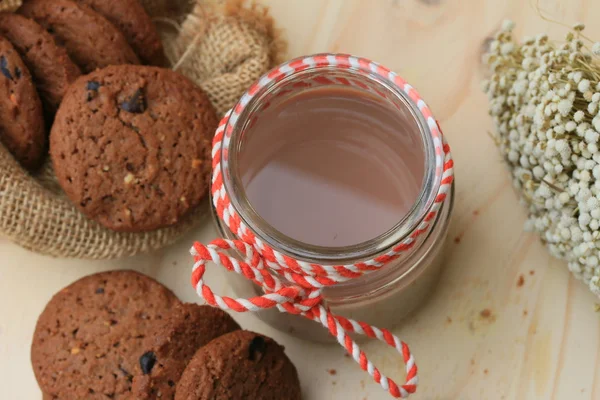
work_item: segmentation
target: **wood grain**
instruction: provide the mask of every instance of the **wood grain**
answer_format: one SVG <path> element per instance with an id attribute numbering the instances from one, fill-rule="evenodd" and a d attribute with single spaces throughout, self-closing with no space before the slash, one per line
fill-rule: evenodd
<path id="1" fill-rule="evenodd" d="M 290 41 L 289 57 L 325 51 L 347 52 L 369 57 L 397 71 L 421 92 L 439 119 L 451 144 L 456 162 L 457 190 L 456 210 L 447 249 L 447 262 L 440 284 L 424 307 L 395 332 L 410 344 L 420 366 L 421 387 L 415 399 L 440 400 L 529 399 L 600 399 L 600 315 L 593 310 L 596 299 L 582 284 L 571 278 L 564 263 L 551 259 L 536 238 L 521 231 L 525 216 L 511 188 L 504 166 L 486 132 L 492 128 L 486 111 L 486 99 L 478 87 L 484 71 L 479 61 L 487 40 L 507 16 L 517 22 L 517 36 L 546 32 L 560 40 L 566 29 L 542 20 L 531 3 L 521 0 L 298 0 L 293 1 L 265 0 Z M 41 398 L 29 364 L 29 345 L 36 318 L 53 293 L 82 275 L 113 268 L 135 268 L 155 276 L 189 302 L 197 299 L 188 282 L 191 265 L 187 251 L 194 239 L 209 240 L 216 234 L 208 223 L 171 248 L 153 255 L 112 262 L 88 262 L 50 259 L 31 254 L 0 239 L 0 383 L 1 399 L 34 399 Z M 389 398 L 336 347 L 326 347 L 295 340 L 262 324 L 250 314 L 235 317 L 245 326 L 273 336 L 284 345 L 299 368 L 306 400 L 336 399 L 353 400 Z M 600 38 L 600 2 L 593 0 L 540 0 L 540 6 L 549 17 L 570 24 L 580 21 L 588 23 L 588 36 Z M 376 343 L 368 343 L 365 348 L 386 374 L 400 378 L 403 369 L 398 357 Z M 229 292 L 223 273 L 216 270 L 209 278 L 221 292 Z M 328 369 L 337 369 L 337 375 L 327 374 Z"/>

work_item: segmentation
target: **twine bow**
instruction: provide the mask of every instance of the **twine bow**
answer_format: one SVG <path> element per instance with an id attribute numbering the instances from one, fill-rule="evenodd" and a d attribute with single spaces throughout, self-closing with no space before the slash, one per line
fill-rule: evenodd
<path id="1" fill-rule="evenodd" d="M 395 398 L 406 398 L 416 391 L 418 380 L 416 364 L 408 346 L 388 330 L 336 315 L 323 303 L 322 289 L 356 278 L 377 270 L 413 247 L 420 236 L 428 234 L 453 184 L 453 162 L 449 148 L 430 110 L 414 89 L 393 72 L 368 60 L 347 55 L 316 55 L 291 61 L 276 68 L 253 85 L 234 109 L 227 113 L 219 125 L 213 141 L 213 171 L 211 192 L 215 209 L 221 219 L 238 240 L 217 239 L 206 246 L 196 242 L 190 252 L 195 260 L 191 282 L 197 292 L 209 305 L 238 312 L 253 312 L 276 307 L 279 311 L 302 316 L 321 324 L 346 350 L 351 357 L 385 390 Z M 436 159 L 436 176 L 441 180 L 438 192 L 429 212 L 410 236 L 403 240 L 387 252 L 371 260 L 349 265 L 321 265 L 297 260 L 280 253 L 266 244 L 247 227 L 233 207 L 223 184 L 222 165 L 222 155 L 228 151 L 229 139 L 239 115 L 245 106 L 261 87 L 295 72 L 311 67 L 332 65 L 344 68 L 362 68 L 393 82 L 416 104 L 429 127 L 434 142 Z M 379 340 L 394 348 L 402 356 L 406 369 L 405 384 L 399 385 L 384 375 L 368 359 L 349 333 L 355 333 Z M 264 295 L 247 299 L 224 297 L 215 294 L 204 280 L 207 262 L 212 262 L 244 277 L 262 288 Z M 353 85 L 353 81 L 344 79 L 334 83 Z M 237 252 L 241 259 L 225 254 L 232 251 Z"/>
<path id="2" fill-rule="evenodd" d="M 195 260 L 192 276 L 192 284 L 200 295 L 209 305 L 238 312 L 258 311 L 275 307 L 281 311 L 303 316 L 320 324 L 330 332 L 360 366 L 363 370 L 367 371 L 382 388 L 397 398 L 405 398 L 416 391 L 418 381 L 417 367 L 408 346 L 389 331 L 371 326 L 363 322 L 359 322 L 336 315 L 323 305 L 323 300 L 320 288 L 334 284 L 328 276 L 309 276 L 279 265 L 275 271 L 297 285 L 284 285 L 278 277 L 265 267 L 265 260 L 246 242 L 239 240 L 231 240 L 217 239 L 207 246 L 195 242 L 191 252 Z M 368 359 L 366 355 L 347 333 L 352 332 L 380 340 L 395 348 L 403 357 L 406 368 L 406 383 L 400 387 L 391 379 L 382 374 Z M 216 295 L 203 280 L 208 260 L 231 271 L 240 274 L 253 282 L 264 290 L 264 295 L 246 299 L 235 299 Z M 245 260 L 238 260 L 223 253 L 228 250 L 237 250 Z M 312 286 L 309 280 L 319 282 L 320 287 Z"/>

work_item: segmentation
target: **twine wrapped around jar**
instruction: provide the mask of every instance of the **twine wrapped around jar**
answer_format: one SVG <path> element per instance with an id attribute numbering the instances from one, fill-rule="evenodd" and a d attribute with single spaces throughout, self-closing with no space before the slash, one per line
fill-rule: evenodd
<path id="1" fill-rule="evenodd" d="M 240 0 L 231 1 L 199 0 L 195 2 L 184 0 L 141 0 L 145 7 L 154 20 L 163 39 L 166 54 L 175 69 L 194 81 L 205 90 L 220 115 L 224 114 L 239 98 L 252 82 L 280 61 L 284 49 L 266 9 L 257 5 L 250 5 Z M 206 213 L 204 203 L 177 225 L 147 233 L 120 233 L 111 231 L 88 219 L 71 204 L 57 184 L 49 160 L 37 175 L 32 176 L 18 164 L 4 146 L 0 145 L 0 237 L 5 236 L 24 248 L 50 256 L 95 259 L 108 259 L 134 255 L 158 249 L 171 244 L 199 223 Z M 22 0 L 8 0 L 0 3 L 0 11 L 15 11 L 20 5 Z"/>
<path id="2" fill-rule="evenodd" d="M 196 242 L 190 251 L 194 259 L 191 282 L 198 295 L 209 305 L 236 312 L 256 312 L 272 309 L 306 318 L 320 324 L 372 378 L 377 383 L 394 398 L 406 398 L 417 391 L 418 369 L 408 345 L 386 329 L 381 329 L 364 321 L 359 321 L 339 315 L 327 305 L 323 290 L 364 276 L 379 270 L 408 252 L 431 233 L 438 215 L 450 200 L 454 181 L 454 163 L 449 146 L 433 113 L 414 88 L 394 72 L 370 60 L 345 54 L 317 54 L 295 59 L 278 66 L 252 85 L 231 111 L 221 120 L 213 141 L 213 170 L 211 191 L 214 211 L 223 225 L 227 227 L 234 239 L 216 239 L 207 245 Z M 346 264 L 334 264 L 339 260 L 310 260 L 288 254 L 279 245 L 270 243 L 249 224 L 235 204 L 236 198 L 228 189 L 227 181 L 231 175 L 229 168 L 237 142 L 235 137 L 236 125 L 244 127 L 243 112 L 252 108 L 253 99 L 261 99 L 260 92 L 274 82 L 282 82 L 294 74 L 318 68 L 358 70 L 357 74 L 371 73 L 388 84 L 394 86 L 412 101 L 427 127 L 427 134 L 432 145 L 433 168 L 436 184 L 431 191 L 431 203 L 409 232 L 388 247 L 368 256 L 350 261 L 342 258 Z M 405 365 L 406 376 L 403 384 L 398 384 L 379 370 L 355 341 L 351 334 L 364 336 L 384 342 L 400 354 Z M 255 284 L 261 294 L 248 298 L 236 298 L 220 296 L 204 280 L 209 261 L 211 266 L 220 266 L 231 272 L 238 274 Z M 324 84 L 346 85 L 369 91 L 370 87 L 355 79 L 320 76 L 308 77 L 301 81 L 303 87 Z M 375 89 L 372 93 L 386 99 L 386 93 Z"/>

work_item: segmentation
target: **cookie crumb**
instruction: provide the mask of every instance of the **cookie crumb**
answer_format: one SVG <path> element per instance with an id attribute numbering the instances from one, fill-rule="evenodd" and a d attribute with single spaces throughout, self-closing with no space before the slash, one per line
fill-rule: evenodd
<path id="1" fill-rule="evenodd" d="M 327 371 L 329 372 L 328 373 L 333 376 L 337 374 L 337 371 L 335 369 L 331 369 Z"/>
<path id="2" fill-rule="evenodd" d="M 486 376 L 487 375 L 489 371 L 487 370 L 489 369 L 484 369 L 483 372 Z"/>
<path id="3" fill-rule="evenodd" d="M 478 216 L 480 214 L 479 210 L 474 210 L 473 213 L 474 216 Z"/>
<path id="4" fill-rule="evenodd" d="M 525 281 L 523 274 L 521 274 L 518 279 L 517 283 L 517 287 L 522 287 L 524 285 Z"/>
<path id="5" fill-rule="evenodd" d="M 527 316 L 528 315 L 528 311 L 527 310 L 523 310 L 523 316 Z"/>
<path id="6" fill-rule="evenodd" d="M 192 159 L 192 169 L 196 169 L 202 165 L 203 164 L 202 160 L 198 159 L 194 159 L 193 161 Z"/>
<path id="7" fill-rule="evenodd" d="M 491 310 L 487 309 L 485 309 L 480 312 L 480 316 L 483 318 L 489 318 L 493 315 L 492 314 Z"/>
<path id="8" fill-rule="evenodd" d="M 530 270 L 529 273 L 531 276 L 535 275 L 535 271 L 534 270 Z"/>
<path id="9" fill-rule="evenodd" d="M 125 176 L 124 181 L 124 183 L 128 185 L 132 183 L 134 179 L 134 175 L 130 173 L 129 173 Z"/>
<path id="10" fill-rule="evenodd" d="M 133 378 L 133 377 L 126 369 L 121 366 L 118 366 L 119 369 L 128 380 L 132 380 Z"/>

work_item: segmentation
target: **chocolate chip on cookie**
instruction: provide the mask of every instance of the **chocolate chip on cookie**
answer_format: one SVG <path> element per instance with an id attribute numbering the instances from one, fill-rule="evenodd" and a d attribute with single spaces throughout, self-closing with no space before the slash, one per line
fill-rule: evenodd
<path id="1" fill-rule="evenodd" d="M 145 354 L 145 358 L 140 360 L 142 367 L 142 375 L 138 375 L 133 378 L 133 387 L 132 391 L 136 399 L 160 399 L 165 400 L 174 399 L 175 393 L 175 386 L 189 361 L 193 357 L 197 350 L 211 341 L 223 335 L 240 329 L 239 325 L 224 311 L 206 305 L 188 304 L 179 306 L 165 319 L 164 324 L 148 342 L 148 350 Z"/>
<path id="2" fill-rule="evenodd" d="M 284 349 L 270 338 L 254 333 L 246 331 L 235 331 L 212 341 L 197 352 L 187 366 L 176 388 L 176 400 L 242 399 L 265 400 L 301 400 L 301 391 L 296 369 L 284 353 Z"/>
<path id="3" fill-rule="evenodd" d="M 5 12 L 0 14 L 0 33 L 10 41 L 19 53 L 31 73 L 39 93 L 50 121 L 58 108 L 67 88 L 81 73 L 79 69 L 69 57 L 65 49 L 56 44 L 53 37 L 35 21 L 14 13 Z"/>
<path id="4" fill-rule="evenodd" d="M 58 112 L 51 132 L 50 151 L 58 181 L 70 199 L 85 215 L 110 229 L 127 232 L 148 231 L 177 223 L 207 195 L 209 185 L 211 140 L 218 123 L 215 112 L 204 92 L 188 79 L 173 71 L 154 67 L 132 66 L 112 66 L 80 78 L 69 89 Z"/>
<path id="5" fill-rule="evenodd" d="M 133 376 L 141 373 L 140 360 L 145 351 L 144 344 L 147 338 L 179 302 L 171 291 L 151 278 L 133 271 L 113 271 L 87 276 L 64 288 L 54 296 L 38 319 L 31 350 L 32 363 L 37 380 L 47 399 L 130 399 Z"/>
<path id="6" fill-rule="evenodd" d="M 12 44 L 5 38 L 0 36 L 0 140 L 20 163 L 26 168 L 31 169 L 38 167 L 43 159 L 46 139 L 42 106 L 37 92 L 33 84 L 30 72 Z"/>
<path id="7" fill-rule="evenodd" d="M 139 64 L 139 60 L 123 35 L 118 29 L 104 17 L 87 6 L 78 4 L 69 0 L 27 0 L 19 10 L 21 14 L 36 21 L 54 36 L 55 40 L 66 49 L 72 60 L 86 73 L 110 65 L 133 64 Z"/>

